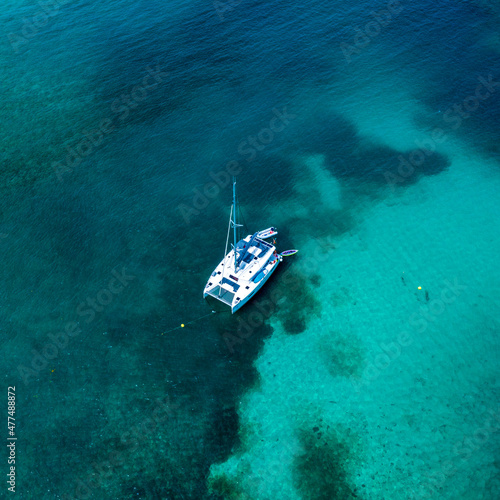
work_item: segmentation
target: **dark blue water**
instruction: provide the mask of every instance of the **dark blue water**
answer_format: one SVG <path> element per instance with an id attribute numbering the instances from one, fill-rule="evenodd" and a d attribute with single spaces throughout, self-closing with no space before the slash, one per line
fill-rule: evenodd
<path id="1" fill-rule="evenodd" d="M 355 46 L 355 36 L 376 18 L 371 12 L 387 9 L 387 2 L 262 2 L 152 2 L 121 0 L 99 3 L 73 0 L 55 7 L 27 1 L 6 3 L 0 15 L 3 24 L 1 106 L 2 127 L 1 266 L 1 343 L 4 384 L 17 386 L 17 492 L 20 498 L 245 498 L 221 487 L 208 490 L 209 466 L 225 460 L 239 444 L 237 404 L 242 393 L 259 382 L 252 364 L 272 328 L 265 323 L 232 353 L 226 338 L 238 330 L 238 319 L 223 312 L 201 319 L 218 305 L 204 303 L 200 296 L 207 277 L 222 255 L 231 189 L 207 187 L 215 175 L 226 186 L 229 172 L 236 171 L 245 218 L 252 228 L 269 227 L 269 214 L 296 195 L 293 189 L 303 174 L 294 162 L 304 155 L 324 155 L 328 171 L 340 181 L 349 206 L 327 222 L 293 219 L 281 233 L 283 248 L 293 248 L 297 238 L 341 236 L 359 225 L 358 204 L 375 204 L 388 195 L 385 173 L 408 148 L 365 142 L 353 110 L 378 93 L 393 108 L 402 88 L 419 111 L 405 118 L 425 133 L 442 122 L 441 114 L 474 93 L 480 77 L 499 81 L 498 7 L 489 2 L 403 2 L 394 5 L 391 17 Z M 498 160 L 500 105 L 498 84 L 490 83 L 489 95 L 451 135 L 492 160 Z M 444 152 L 435 155 L 401 189 L 450 169 L 451 160 Z M 307 306 L 299 296 L 289 311 L 288 327 L 298 334 L 308 323 L 299 310 Z M 305 481 L 298 481 L 302 499 L 329 498 Z M 309 211 L 317 201 L 305 197 L 301 202 Z M 380 493 L 380 498 L 393 498 L 389 491 Z M 275 280 L 275 289 L 286 286 Z"/>

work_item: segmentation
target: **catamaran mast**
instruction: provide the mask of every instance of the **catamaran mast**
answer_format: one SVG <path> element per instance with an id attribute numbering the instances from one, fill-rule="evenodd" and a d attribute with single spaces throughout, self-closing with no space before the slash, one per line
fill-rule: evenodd
<path id="1" fill-rule="evenodd" d="M 237 220 L 236 199 L 236 182 L 234 176 L 233 179 L 233 214 L 234 218 L 233 222 L 234 234 L 234 248 L 235 266 L 235 270 L 236 272 L 237 262 L 237 255 L 236 251 L 237 237 Z"/>

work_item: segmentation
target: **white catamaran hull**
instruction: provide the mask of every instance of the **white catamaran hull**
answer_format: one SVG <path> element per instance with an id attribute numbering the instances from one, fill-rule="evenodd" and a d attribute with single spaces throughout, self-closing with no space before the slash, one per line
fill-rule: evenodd
<path id="1" fill-rule="evenodd" d="M 275 262 L 267 266 L 262 273 L 262 277 L 257 282 L 247 281 L 243 282 L 239 278 L 238 283 L 244 284 L 243 290 L 238 289 L 235 293 L 234 289 L 228 286 L 227 282 L 222 284 L 224 276 L 234 276 L 232 272 L 235 269 L 228 269 L 228 263 L 234 259 L 234 252 L 230 252 L 222 262 L 221 262 L 212 275 L 204 290 L 203 297 L 211 296 L 217 299 L 231 307 L 231 312 L 234 313 L 249 301 L 263 286 L 277 267 L 281 259 L 277 256 Z M 226 260 L 226 273 L 217 275 L 218 270 L 222 272 Z M 256 276 L 260 275 L 257 272 Z"/>
<path id="2" fill-rule="evenodd" d="M 239 304 L 234 307 L 232 307 L 232 313 L 236 312 L 236 311 L 249 301 L 265 283 L 277 267 L 280 261 L 278 260 L 276 263 L 268 273 L 264 277 L 259 283 L 257 287 L 243 300 L 238 303 Z"/>
<path id="3" fill-rule="evenodd" d="M 211 296 L 231 307 L 231 312 L 234 313 L 249 301 L 267 281 L 283 257 L 277 253 L 275 245 L 265 240 L 276 237 L 277 231 L 273 226 L 250 235 L 239 241 L 237 239 L 237 228 L 241 226 L 236 221 L 236 184 L 233 179 L 233 202 L 229 219 L 228 233 L 226 243 L 225 257 L 215 269 L 208 280 L 203 293 L 203 297 Z M 230 232 L 233 228 L 234 241 L 232 250 L 227 253 Z"/>
<path id="4" fill-rule="evenodd" d="M 216 268 L 208 281 L 203 293 L 204 297 L 211 296 L 228 305 L 233 313 L 247 303 L 264 284 L 275 270 L 282 258 L 276 251 L 275 246 L 259 238 L 255 235 L 249 235 L 236 245 L 237 253 L 236 258 L 234 249 L 229 252 Z"/>

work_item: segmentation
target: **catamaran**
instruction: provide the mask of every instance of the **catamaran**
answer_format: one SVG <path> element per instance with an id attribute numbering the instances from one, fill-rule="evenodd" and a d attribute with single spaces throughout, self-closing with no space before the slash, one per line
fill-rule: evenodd
<path id="1" fill-rule="evenodd" d="M 284 256 L 293 255 L 298 250 L 291 250 L 278 254 L 274 245 L 274 239 L 278 233 L 276 228 L 272 227 L 255 233 L 237 241 L 237 228 L 243 226 L 237 223 L 236 183 L 233 179 L 233 202 L 231 208 L 225 252 L 225 256 L 212 273 L 204 289 L 203 297 L 211 296 L 229 306 L 233 314 L 250 300 L 271 276 Z M 231 229 L 233 229 L 233 240 L 232 249 L 227 253 L 228 246 Z M 272 244 L 266 241 L 270 238 L 274 238 Z"/>

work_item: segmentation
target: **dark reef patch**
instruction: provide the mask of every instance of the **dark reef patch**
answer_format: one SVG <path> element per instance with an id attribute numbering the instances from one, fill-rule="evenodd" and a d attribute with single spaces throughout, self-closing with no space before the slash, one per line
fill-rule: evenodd
<path id="1" fill-rule="evenodd" d="M 279 318 L 288 334 L 297 334 L 303 332 L 307 326 L 307 319 L 312 315 L 319 316 L 321 309 L 321 305 L 310 286 L 306 277 L 298 271 L 291 268 L 286 271 L 287 275 L 283 279 L 280 284 L 278 291 L 281 297 L 277 302 L 277 317 Z"/>
<path id="2" fill-rule="evenodd" d="M 356 148 L 352 153 L 347 161 L 340 162 L 333 159 L 326 165 L 336 177 L 355 180 L 367 183 L 364 188 L 372 186 L 369 193 L 373 196 L 380 185 L 386 186 L 390 184 L 395 184 L 403 186 L 416 183 L 421 176 L 436 175 L 449 167 L 450 161 L 446 156 L 436 152 L 418 149 L 402 152 L 386 146 L 380 146 L 372 144 L 367 144 Z M 362 194 L 359 187 L 354 187 L 358 194 Z"/>
<path id="3" fill-rule="evenodd" d="M 234 437 L 238 435 L 239 421 L 239 417 L 235 407 L 234 406 L 226 408 L 216 408 L 212 416 L 214 424 L 208 431 L 206 438 L 211 444 L 210 448 L 213 454 L 212 459 L 214 463 L 225 459 L 230 453 L 233 447 L 239 445 L 239 440 Z"/>
<path id="4" fill-rule="evenodd" d="M 449 167 L 451 161 L 445 156 L 432 150 L 420 150 L 416 145 L 414 150 L 402 151 L 383 145 L 376 144 L 359 135 L 355 126 L 345 118 L 334 113 L 319 112 L 308 120 L 294 138 L 294 145 L 297 152 L 323 155 L 325 159 L 325 166 L 342 184 L 345 197 L 349 191 L 355 195 L 365 195 L 372 198 L 386 197 L 386 189 L 391 183 L 401 187 L 416 183 L 422 176 L 435 175 Z M 417 119 L 426 121 L 424 116 Z M 302 133 L 307 129 L 307 135 Z"/>
<path id="5" fill-rule="evenodd" d="M 321 282 L 321 275 L 317 274 L 314 274 L 309 278 L 311 283 L 314 287 L 320 286 Z"/>
<path id="6" fill-rule="evenodd" d="M 226 500 L 251 500 L 249 496 L 245 493 L 242 487 L 236 482 L 231 480 L 225 476 L 220 476 L 209 480 L 209 485 L 210 491 L 217 495 L 220 495 L 220 498 Z"/>
<path id="7" fill-rule="evenodd" d="M 332 376 L 341 376 L 348 377 L 360 375 L 364 367 L 364 353 L 358 339 L 353 335 L 345 335 L 335 332 L 329 331 L 327 335 L 323 336 L 319 341 L 320 350 L 328 370 Z"/>
<path id="8" fill-rule="evenodd" d="M 389 165 L 396 161 L 398 152 L 390 147 L 386 146 L 369 145 L 364 147 L 359 144 L 351 153 L 346 161 L 336 161 L 336 158 L 331 158 L 331 162 L 328 167 L 336 177 L 352 177 L 360 180 L 380 182 L 385 182 L 384 174 L 387 170 Z"/>
<path id="9" fill-rule="evenodd" d="M 352 481 L 359 445 L 359 438 L 349 429 L 343 429 L 338 425 L 336 429 L 328 428 L 324 429 L 324 424 L 319 424 L 308 429 L 299 431 L 299 436 L 304 452 L 295 458 L 293 475 L 294 479 L 294 485 L 301 495 L 303 500 L 345 500 L 355 498 L 363 498 L 357 490 Z"/>

